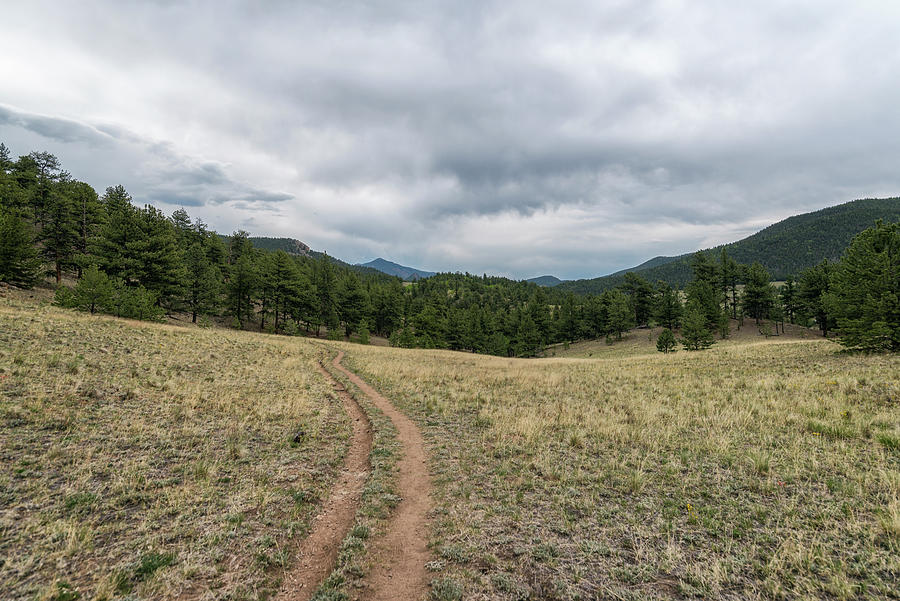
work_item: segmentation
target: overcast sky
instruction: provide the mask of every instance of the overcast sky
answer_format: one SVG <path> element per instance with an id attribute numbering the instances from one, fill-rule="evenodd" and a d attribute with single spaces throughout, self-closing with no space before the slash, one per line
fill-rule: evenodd
<path id="1" fill-rule="evenodd" d="M 151 202 L 168 213 L 181 206 L 222 233 L 244 228 L 254 235 L 290 236 L 352 263 L 379 257 L 429 270 L 485 272 L 523 278 L 549 273 L 565 278 L 599 276 L 662 254 L 677 254 L 736 240 L 782 218 L 861 197 L 900 195 L 900 3 L 893 1 L 616 2 L 474 1 L 361 2 L 332 0 L 309 2 L 6 2 L 0 13 L 0 138 L 16 155 L 44 149 L 58 155 L 65 169 L 99 190 L 122 183 L 138 203 Z"/>

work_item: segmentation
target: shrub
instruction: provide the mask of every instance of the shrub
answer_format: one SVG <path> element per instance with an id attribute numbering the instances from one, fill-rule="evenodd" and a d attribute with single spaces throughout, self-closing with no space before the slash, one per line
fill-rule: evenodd
<path id="1" fill-rule="evenodd" d="M 677 341 L 671 329 L 665 328 L 660 334 L 657 340 L 656 348 L 660 352 L 667 353 L 676 351 Z"/>

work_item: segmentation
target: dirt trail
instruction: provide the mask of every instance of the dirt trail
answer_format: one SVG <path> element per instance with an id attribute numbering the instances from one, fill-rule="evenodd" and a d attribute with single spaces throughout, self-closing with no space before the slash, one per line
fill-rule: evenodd
<path id="1" fill-rule="evenodd" d="M 429 559 L 427 544 L 427 514 L 430 508 L 430 480 L 427 472 L 425 451 L 422 437 L 414 422 L 392 405 L 388 400 L 355 374 L 342 366 L 340 362 L 344 353 L 340 352 L 333 361 L 334 367 L 343 373 L 368 396 L 372 403 L 391 419 L 397 429 L 399 439 L 403 447 L 403 456 L 397 464 L 399 470 L 398 485 L 401 500 L 389 522 L 387 533 L 376 542 L 372 560 L 373 569 L 366 579 L 368 590 L 363 598 L 378 601 L 419 601 L 426 598 L 428 573 L 425 566 Z"/>
<path id="2" fill-rule="evenodd" d="M 352 439 L 339 476 L 321 512 L 314 520 L 310 534 L 299 542 L 297 553 L 298 561 L 292 570 L 285 574 L 285 580 L 276 600 L 285 601 L 308 601 L 334 567 L 340 545 L 355 521 L 355 516 L 361 500 L 361 495 L 370 467 L 369 459 L 373 438 L 371 424 L 357 403 L 338 381 L 320 365 L 319 370 L 332 384 L 352 421 Z"/>

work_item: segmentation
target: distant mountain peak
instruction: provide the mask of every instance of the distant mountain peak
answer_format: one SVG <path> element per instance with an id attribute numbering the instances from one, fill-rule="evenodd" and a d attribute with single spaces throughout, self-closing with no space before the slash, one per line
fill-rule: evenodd
<path id="1" fill-rule="evenodd" d="M 406 281 L 413 281 L 430 277 L 436 273 L 398 264 L 379 257 L 367 263 L 357 265 L 364 267 L 368 267 L 390 275 L 396 276 Z"/>

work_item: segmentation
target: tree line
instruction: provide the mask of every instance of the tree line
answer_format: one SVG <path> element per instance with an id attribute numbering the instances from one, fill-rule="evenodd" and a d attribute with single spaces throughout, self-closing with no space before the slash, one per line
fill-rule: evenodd
<path id="1" fill-rule="evenodd" d="M 254 247 L 245 231 L 222 237 L 181 208 L 167 216 L 151 205 L 137 206 L 123 186 L 109 186 L 101 197 L 90 185 L 73 179 L 50 153 L 34 152 L 14 160 L 0 143 L 0 281 L 29 287 L 50 276 L 57 284 L 57 302 L 64 306 L 140 319 L 182 316 L 202 325 L 217 321 L 234 327 L 286 334 L 308 334 L 368 342 L 371 334 L 383 336 L 396 346 L 452 349 L 506 356 L 536 356 L 551 344 L 603 337 L 612 344 L 631 328 L 661 325 L 668 331 L 661 350 L 673 350 L 676 330 L 685 349 L 706 349 L 719 336 L 728 336 L 731 320 L 753 319 L 765 329 L 786 322 L 818 326 L 825 335 L 837 328 L 847 345 L 872 351 L 900 348 L 900 310 L 897 305 L 898 226 L 880 224 L 855 238 L 842 261 L 805 270 L 778 289 L 771 284 L 769 273 L 758 263 L 743 265 L 730 258 L 724 248 L 716 261 L 704 252 L 692 257 L 692 279 L 681 291 L 661 281 L 654 284 L 629 271 L 619 286 L 595 295 L 581 295 L 504 278 L 457 273 L 440 274 L 409 285 L 385 274 L 358 271 L 325 255 L 299 256 Z M 73 288 L 61 284 L 65 274 L 77 280 Z"/>

